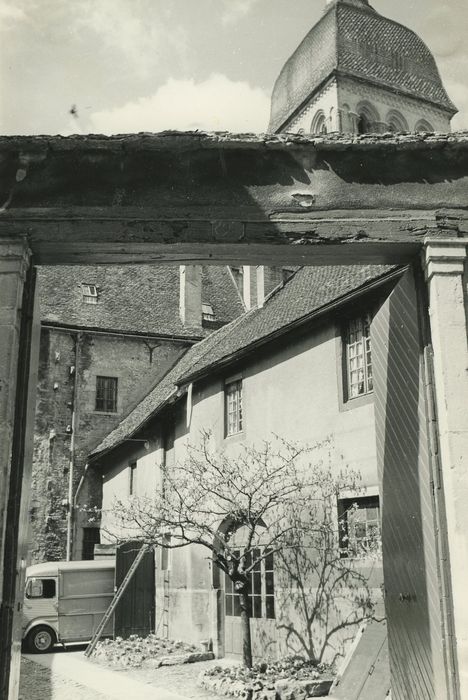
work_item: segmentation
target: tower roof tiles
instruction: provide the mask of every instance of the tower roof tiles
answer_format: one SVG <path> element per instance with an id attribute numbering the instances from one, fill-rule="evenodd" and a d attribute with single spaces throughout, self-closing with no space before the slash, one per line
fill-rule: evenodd
<path id="1" fill-rule="evenodd" d="M 285 128 L 289 120 L 322 85 L 334 74 L 352 77 L 426 101 L 454 114 L 457 110 L 444 88 L 432 53 L 423 41 L 410 29 L 377 13 L 365 0 L 335 0 L 328 7 L 320 20 L 311 30 L 285 64 L 275 84 L 272 97 L 271 117 L 269 131 L 276 132 Z"/>

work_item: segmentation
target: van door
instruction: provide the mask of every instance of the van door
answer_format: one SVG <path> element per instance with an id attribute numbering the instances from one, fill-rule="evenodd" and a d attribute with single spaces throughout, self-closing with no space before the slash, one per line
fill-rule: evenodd
<path id="1" fill-rule="evenodd" d="M 25 594 L 23 610 L 23 629 L 28 629 L 35 620 L 48 623 L 57 631 L 58 610 L 57 589 L 57 579 L 54 577 L 35 577 L 27 579 L 25 590 Z"/>
<path id="2" fill-rule="evenodd" d="M 107 569 L 66 571 L 62 571 L 59 576 L 58 624 L 60 640 L 65 643 L 70 642 L 89 641 L 110 604 L 114 595 L 114 567 Z M 113 618 L 111 618 L 103 631 L 103 636 L 113 636 Z"/>

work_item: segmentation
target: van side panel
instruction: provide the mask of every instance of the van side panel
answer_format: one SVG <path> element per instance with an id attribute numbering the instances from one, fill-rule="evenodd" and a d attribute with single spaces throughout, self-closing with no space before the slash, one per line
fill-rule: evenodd
<path id="1" fill-rule="evenodd" d="M 114 595 L 114 568 L 105 569 L 80 571 L 62 571 L 59 576 L 58 626 L 60 641 L 65 643 L 75 641 L 88 641 L 92 636 L 99 623 L 110 604 Z M 111 618 L 105 628 L 102 636 L 113 636 L 113 619 Z"/>

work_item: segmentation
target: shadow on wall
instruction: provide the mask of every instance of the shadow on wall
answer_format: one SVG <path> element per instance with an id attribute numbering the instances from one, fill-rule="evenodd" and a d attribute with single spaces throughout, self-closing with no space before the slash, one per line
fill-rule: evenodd
<path id="1" fill-rule="evenodd" d="M 340 554 L 338 535 L 334 527 L 325 521 L 313 532 L 309 533 L 306 541 L 299 546 L 293 543 L 275 557 L 275 577 L 276 639 L 270 638 L 266 627 L 259 631 L 259 644 L 265 655 L 275 658 L 298 655 L 309 659 L 315 663 L 335 664 L 345 655 L 361 624 L 370 619 L 381 619 L 376 611 L 382 598 L 382 566 L 379 542 L 373 551 L 359 558 L 349 558 Z"/>

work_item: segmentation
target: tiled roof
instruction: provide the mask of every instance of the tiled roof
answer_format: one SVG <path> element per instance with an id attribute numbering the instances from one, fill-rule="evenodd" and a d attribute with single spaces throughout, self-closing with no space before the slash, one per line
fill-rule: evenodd
<path id="1" fill-rule="evenodd" d="M 180 337 L 202 337 L 208 333 L 207 329 L 187 328 L 181 323 L 179 312 L 179 268 L 175 266 L 130 265 L 126 266 L 64 266 L 39 268 L 41 321 L 75 327 Z M 202 301 L 212 305 L 216 322 L 226 324 L 243 312 L 243 306 L 227 267 L 205 266 L 203 270 Z M 83 304 L 81 284 L 90 284 L 98 286 L 99 304 Z"/>
<path id="2" fill-rule="evenodd" d="M 176 395 L 177 387 L 189 380 L 193 376 L 208 373 L 212 367 L 221 361 L 235 360 L 239 353 L 247 351 L 262 342 L 267 342 L 273 334 L 287 330 L 290 325 L 303 319 L 356 290 L 362 289 L 371 282 L 394 270 L 394 266 L 367 265 L 363 266 L 323 266 L 302 268 L 283 286 L 274 291 L 267 300 L 263 308 L 251 310 L 191 348 L 175 366 L 101 443 L 94 451 L 95 456 L 111 449 L 132 435 L 163 407 L 167 400 Z"/>
<path id="3" fill-rule="evenodd" d="M 416 34 L 402 25 L 380 15 L 372 8 L 363 2 L 357 3 L 350 0 L 340 0 L 329 8 L 323 17 L 312 29 L 285 65 L 275 85 L 273 93 L 270 131 L 275 132 L 284 127 L 290 117 L 332 73 L 336 72 L 366 80 L 430 102 L 454 113 L 456 109 L 446 92 L 441 80 L 435 61 L 430 50 Z"/>

